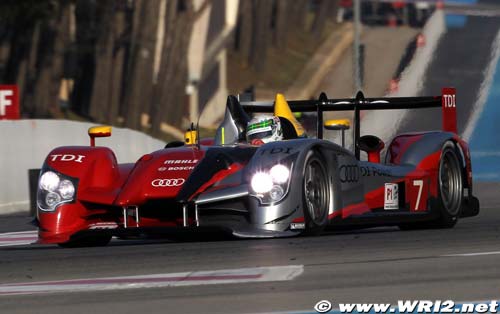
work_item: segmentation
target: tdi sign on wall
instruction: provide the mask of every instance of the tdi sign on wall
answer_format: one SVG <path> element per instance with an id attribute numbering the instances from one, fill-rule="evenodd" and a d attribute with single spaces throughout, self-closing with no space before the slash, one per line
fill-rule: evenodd
<path id="1" fill-rule="evenodd" d="M 0 85 L 0 120 L 9 119 L 20 119 L 19 101 L 18 92 L 17 86 L 13 85 Z"/>

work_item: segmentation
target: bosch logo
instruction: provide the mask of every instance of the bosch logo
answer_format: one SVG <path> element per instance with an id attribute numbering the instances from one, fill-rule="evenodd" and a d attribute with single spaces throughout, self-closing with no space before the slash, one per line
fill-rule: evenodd
<path id="1" fill-rule="evenodd" d="M 344 165 L 340 167 L 339 172 L 340 181 L 343 183 L 351 183 L 358 182 L 360 177 L 360 174 L 358 166 L 354 165 Z"/>
<path id="2" fill-rule="evenodd" d="M 151 185 L 154 187 L 177 187 L 183 185 L 185 181 L 185 179 L 179 178 L 175 179 L 156 179 L 151 182 Z"/>

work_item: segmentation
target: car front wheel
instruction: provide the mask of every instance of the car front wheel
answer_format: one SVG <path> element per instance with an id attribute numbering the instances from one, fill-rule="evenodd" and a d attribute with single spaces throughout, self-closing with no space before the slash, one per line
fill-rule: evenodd
<path id="1" fill-rule="evenodd" d="M 326 226 L 328 222 L 328 209 L 330 201 L 328 177 L 324 159 L 317 152 L 311 151 L 306 158 L 303 174 L 303 205 L 306 228 L 305 233 L 309 235 L 315 235 L 320 233 Z"/>

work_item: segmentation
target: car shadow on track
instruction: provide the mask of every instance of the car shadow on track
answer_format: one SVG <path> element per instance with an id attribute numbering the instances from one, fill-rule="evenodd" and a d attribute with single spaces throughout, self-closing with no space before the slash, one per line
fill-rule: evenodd
<path id="1" fill-rule="evenodd" d="M 376 227 L 360 229 L 361 228 L 345 228 L 332 230 L 328 230 L 317 236 L 298 236 L 278 238 L 257 239 L 255 238 L 239 238 L 223 233 L 185 233 L 177 235 L 161 236 L 149 236 L 121 238 L 114 238 L 106 247 L 129 247 L 138 246 L 161 245 L 189 243 L 204 243 L 215 242 L 222 243 L 254 241 L 265 243 L 269 241 L 275 242 L 280 240 L 285 241 L 292 239 L 303 241 L 318 239 L 324 240 L 330 237 L 345 236 L 349 236 L 355 239 L 361 238 L 363 235 L 386 234 L 397 232 L 404 232 L 395 227 Z M 46 250 L 63 249 L 55 244 L 38 244 L 34 243 L 32 244 L 0 247 L 0 251 L 15 251 L 38 250 L 42 251 Z M 63 248 L 66 249 L 81 249 L 79 248 Z M 90 247 L 81 247 L 85 249 Z"/>

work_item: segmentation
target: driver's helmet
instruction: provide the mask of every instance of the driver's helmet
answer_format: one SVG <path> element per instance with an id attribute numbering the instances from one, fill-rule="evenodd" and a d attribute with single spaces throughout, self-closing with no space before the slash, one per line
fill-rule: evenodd
<path id="1" fill-rule="evenodd" d="M 256 140 L 259 140 L 265 143 L 282 140 L 283 138 L 283 132 L 280 121 L 279 117 L 273 116 L 260 115 L 260 116 L 255 117 L 247 124 L 246 135 L 247 142 L 251 143 Z"/>

